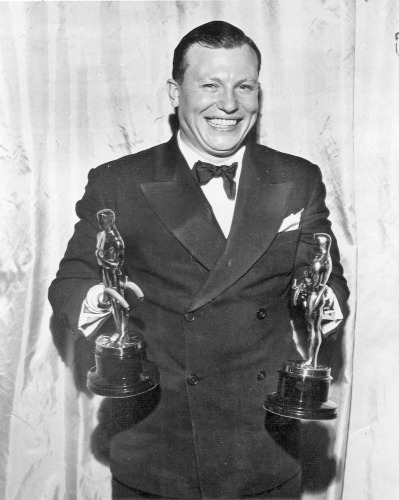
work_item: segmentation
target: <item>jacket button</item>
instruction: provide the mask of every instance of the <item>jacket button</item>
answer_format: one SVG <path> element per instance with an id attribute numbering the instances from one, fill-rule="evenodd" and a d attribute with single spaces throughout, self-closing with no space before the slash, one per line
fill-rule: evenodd
<path id="1" fill-rule="evenodd" d="M 266 310 L 265 308 L 261 308 L 257 311 L 256 315 L 259 320 L 263 320 L 266 316 Z"/>
<path id="2" fill-rule="evenodd" d="M 189 374 L 187 378 L 187 382 L 189 385 L 193 385 L 193 386 L 198 384 L 199 380 L 198 376 L 194 374 Z"/>
<path id="3" fill-rule="evenodd" d="M 266 377 L 266 372 L 262 370 L 263 371 L 260 371 L 257 375 L 257 380 L 260 381 L 264 380 Z"/>
<path id="4" fill-rule="evenodd" d="M 192 313 L 186 313 L 184 316 L 185 320 L 189 322 L 190 322 L 194 321 L 195 317 L 196 316 Z"/>

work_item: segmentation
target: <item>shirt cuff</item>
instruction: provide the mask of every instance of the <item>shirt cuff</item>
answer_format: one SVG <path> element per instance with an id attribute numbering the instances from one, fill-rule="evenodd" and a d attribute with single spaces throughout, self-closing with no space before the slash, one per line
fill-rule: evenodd
<path id="1" fill-rule="evenodd" d="M 103 295 L 104 289 L 104 284 L 98 284 L 89 289 L 85 299 L 83 302 L 79 318 L 78 327 L 82 334 L 86 337 L 88 337 L 98 329 L 110 315 L 112 312 L 112 307 L 110 302 L 108 306 L 104 301 Z"/>

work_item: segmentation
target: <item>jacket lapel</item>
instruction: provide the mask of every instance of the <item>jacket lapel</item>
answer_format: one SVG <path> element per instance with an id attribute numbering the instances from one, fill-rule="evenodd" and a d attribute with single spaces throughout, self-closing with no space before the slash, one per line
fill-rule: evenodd
<path id="1" fill-rule="evenodd" d="M 226 240 L 215 218 L 212 210 L 198 183 L 192 173 L 178 147 L 176 139 L 174 136 L 160 152 L 156 161 L 154 181 L 141 184 L 141 189 L 149 204 L 172 234 L 177 238 L 190 254 L 209 270 L 211 269 L 225 248 Z"/>
<path id="2" fill-rule="evenodd" d="M 270 172 L 274 170 L 274 165 L 268 165 L 267 159 L 255 160 L 252 153 L 254 147 L 248 144 L 244 159 L 233 222 L 229 237 L 224 252 L 219 258 L 213 267 L 207 279 L 203 284 L 190 304 L 189 310 L 196 310 L 220 295 L 244 275 L 269 247 L 275 237 L 286 214 L 287 206 L 293 187 L 293 182 L 277 183 L 271 182 Z"/>

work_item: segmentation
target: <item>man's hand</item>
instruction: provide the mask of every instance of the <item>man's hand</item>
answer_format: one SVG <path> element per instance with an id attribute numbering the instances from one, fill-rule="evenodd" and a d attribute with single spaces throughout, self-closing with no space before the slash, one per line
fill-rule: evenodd
<path id="1" fill-rule="evenodd" d="M 336 313 L 335 306 L 336 298 L 334 293 L 330 287 L 326 286 L 325 290 L 324 291 L 324 302 L 322 314 L 322 322 L 329 321 L 334 321 L 335 319 L 335 311 Z"/>

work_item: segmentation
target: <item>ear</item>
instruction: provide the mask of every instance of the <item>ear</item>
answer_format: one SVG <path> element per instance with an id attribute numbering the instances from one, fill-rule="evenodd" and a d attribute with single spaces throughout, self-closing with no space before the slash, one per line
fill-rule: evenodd
<path id="1" fill-rule="evenodd" d="M 177 107 L 179 106 L 179 101 L 180 87 L 178 83 L 174 80 L 172 79 L 168 79 L 167 82 L 167 90 L 172 106 L 176 108 Z"/>

